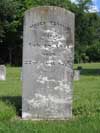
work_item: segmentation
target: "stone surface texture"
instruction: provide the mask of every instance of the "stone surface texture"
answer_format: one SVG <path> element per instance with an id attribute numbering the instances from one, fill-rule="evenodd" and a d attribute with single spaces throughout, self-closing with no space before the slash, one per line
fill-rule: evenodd
<path id="1" fill-rule="evenodd" d="M 6 80 L 6 69 L 5 65 L 0 65 L 0 80 Z"/>
<path id="2" fill-rule="evenodd" d="M 23 55 L 23 85 L 22 108 L 22 118 L 25 119 L 41 120 L 42 119 L 67 119 L 71 117 L 72 115 L 72 91 L 73 71 L 74 49 L 74 14 L 62 8 L 58 7 L 49 6 L 47 7 L 37 7 L 30 10 L 26 11 L 24 20 L 24 24 Z"/>

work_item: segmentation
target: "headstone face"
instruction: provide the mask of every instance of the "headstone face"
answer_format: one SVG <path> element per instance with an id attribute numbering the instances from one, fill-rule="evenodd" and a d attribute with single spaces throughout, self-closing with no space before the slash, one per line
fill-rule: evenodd
<path id="1" fill-rule="evenodd" d="M 80 80 L 80 70 L 74 70 L 74 77 L 73 75 L 74 79 L 75 80 Z"/>
<path id="2" fill-rule="evenodd" d="M 58 7 L 54 7 L 50 6 L 52 7 L 39 7 L 26 11 L 25 16 L 24 24 L 23 57 L 23 85 L 22 108 L 22 118 L 25 119 L 31 119 L 35 120 L 46 119 L 66 119 L 71 117 L 72 115 L 72 83 L 73 77 L 74 43 L 74 14 L 62 8 Z"/>
<path id="3" fill-rule="evenodd" d="M 0 65 L 0 80 L 6 80 L 6 67 L 4 65 Z"/>

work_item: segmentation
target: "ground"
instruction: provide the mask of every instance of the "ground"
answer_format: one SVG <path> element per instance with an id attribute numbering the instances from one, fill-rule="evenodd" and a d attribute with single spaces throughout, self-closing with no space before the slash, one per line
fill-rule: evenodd
<path id="1" fill-rule="evenodd" d="M 88 64 L 80 64 L 80 67 L 81 65 L 83 69 L 81 72 L 81 79 L 78 81 L 74 81 L 73 102 L 73 117 L 71 120 L 65 121 L 34 121 L 36 122 L 30 121 L 25 121 L 21 119 L 21 91 L 20 68 L 11 67 L 7 67 L 7 80 L 5 81 L 0 81 L 0 133 L 100 133 L 100 63 L 92 63 Z M 73 67 L 77 68 L 78 64 Z"/>

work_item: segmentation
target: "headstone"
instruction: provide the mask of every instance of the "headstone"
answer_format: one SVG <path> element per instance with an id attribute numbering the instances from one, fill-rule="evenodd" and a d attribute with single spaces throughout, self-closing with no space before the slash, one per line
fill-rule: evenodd
<path id="1" fill-rule="evenodd" d="M 35 120 L 46 119 L 60 119 L 58 120 L 67 119 L 71 117 L 72 117 L 72 89 L 73 71 L 74 49 L 74 14 L 62 8 L 58 7 L 48 6 L 50 7 L 39 7 L 26 11 L 25 15 L 24 24 L 23 57 L 23 85 L 22 108 L 22 118 L 25 119 L 31 119 Z"/>
<path id="2" fill-rule="evenodd" d="M 5 65 L 0 65 L 0 80 L 6 80 L 6 69 Z"/>
<path id="3" fill-rule="evenodd" d="M 80 70 L 74 70 L 74 80 L 80 80 Z"/>

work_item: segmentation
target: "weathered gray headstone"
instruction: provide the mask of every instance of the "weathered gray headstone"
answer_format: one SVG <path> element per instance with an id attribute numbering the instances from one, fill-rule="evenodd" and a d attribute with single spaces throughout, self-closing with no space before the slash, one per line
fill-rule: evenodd
<path id="1" fill-rule="evenodd" d="M 6 69 L 5 65 L 0 65 L 0 80 L 6 80 Z"/>
<path id="2" fill-rule="evenodd" d="M 52 7 L 39 7 L 26 11 L 25 16 L 24 24 L 24 28 L 23 61 L 23 85 L 22 108 L 22 118 L 25 119 L 31 119 L 35 120 L 46 119 L 66 119 L 71 117 L 72 115 L 72 90 L 73 70 L 74 48 L 74 14 L 62 8 L 58 7 L 54 7 L 50 6 Z"/>
<path id="3" fill-rule="evenodd" d="M 80 80 L 80 70 L 74 70 L 74 80 Z"/>

